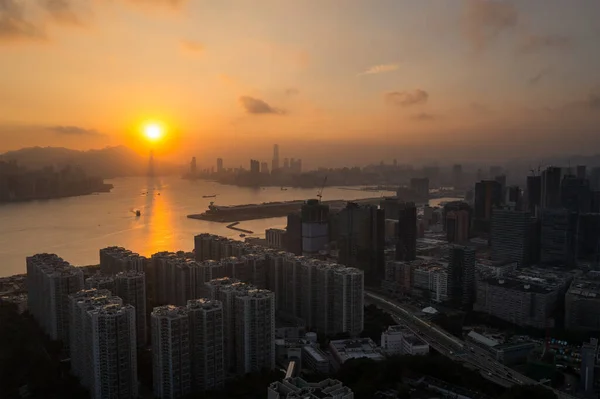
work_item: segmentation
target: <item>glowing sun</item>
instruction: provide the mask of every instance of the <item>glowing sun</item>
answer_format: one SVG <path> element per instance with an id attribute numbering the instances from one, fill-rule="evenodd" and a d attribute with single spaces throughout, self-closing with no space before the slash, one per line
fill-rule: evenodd
<path id="1" fill-rule="evenodd" d="M 163 135 L 163 130 L 161 126 L 153 123 L 154 124 L 149 124 L 144 127 L 144 134 L 147 139 L 151 141 L 156 141 L 160 139 Z"/>

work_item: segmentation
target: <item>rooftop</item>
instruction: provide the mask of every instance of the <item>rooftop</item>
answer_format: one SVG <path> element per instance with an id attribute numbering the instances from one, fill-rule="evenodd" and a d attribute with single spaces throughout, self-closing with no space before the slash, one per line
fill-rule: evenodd
<path id="1" fill-rule="evenodd" d="M 183 307 L 176 306 L 170 305 L 164 305 L 166 306 L 155 307 L 152 312 L 152 317 L 156 317 L 174 319 L 180 318 L 188 316 L 188 312 L 187 308 Z"/>
<path id="2" fill-rule="evenodd" d="M 575 279 L 568 290 L 568 294 L 581 297 L 592 299 L 600 298 L 600 272 L 595 271 L 591 271 L 584 275 Z"/>
<path id="3" fill-rule="evenodd" d="M 334 340 L 330 342 L 329 347 L 339 356 L 341 363 L 342 363 L 350 359 L 361 358 L 365 357 L 374 360 L 383 360 L 384 357 L 379 347 L 375 343 L 374 341 L 369 338 L 362 338 L 360 339 Z"/>

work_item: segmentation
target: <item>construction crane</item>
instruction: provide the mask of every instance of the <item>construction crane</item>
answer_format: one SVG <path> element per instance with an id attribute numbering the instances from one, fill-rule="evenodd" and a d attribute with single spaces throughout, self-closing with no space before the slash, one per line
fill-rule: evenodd
<path id="1" fill-rule="evenodd" d="M 325 187 L 326 181 L 327 183 L 327 177 L 329 176 L 325 176 L 324 180 L 323 181 L 322 185 L 317 194 L 318 199 L 319 197 L 319 202 L 321 202 L 322 198 L 322 194 Z"/>

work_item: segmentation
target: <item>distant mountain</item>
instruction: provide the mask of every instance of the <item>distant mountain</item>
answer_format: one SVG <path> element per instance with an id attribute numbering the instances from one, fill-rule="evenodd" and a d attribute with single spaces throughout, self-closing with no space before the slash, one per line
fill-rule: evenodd
<path id="1" fill-rule="evenodd" d="M 0 154 L 0 160 L 7 161 L 16 161 L 19 165 L 32 169 L 40 169 L 47 166 L 63 167 L 68 165 L 79 166 L 89 175 L 105 178 L 145 175 L 148 171 L 149 159 L 124 146 L 118 146 L 95 150 L 81 151 L 58 147 L 31 147 Z M 155 160 L 154 173 L 165 174 L 175 173 L 179 170 L 175 166 L 161 162 L 160 164 Z"/>

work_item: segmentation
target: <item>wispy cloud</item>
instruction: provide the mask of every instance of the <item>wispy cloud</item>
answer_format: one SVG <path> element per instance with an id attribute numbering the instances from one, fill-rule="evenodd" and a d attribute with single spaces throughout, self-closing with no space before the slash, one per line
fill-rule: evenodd
<path id="1" fill-rule="evenodd" d="M 272 106 L 263 100 L 255 98 L 248 96 L 241 96 L 239 99 L 240 103 L 246 112 L 250 114 L 274 114 L 281 115 L 285 114 L 285 111 L 281 109 Z"/>
<path id="2" fill-rule="evenodd" d="M 411 116 L 411 119 L 417 121 L 424 121 L 422 122 L 428 121 L 432 121 L 438 119 L 438 116 L 428 113 L 419 113 Z"/>
<path id="3" fill-rule="evenodd" d="M 545 68 L 540 71 L 536 74 L 528 79 L 528 83 L 532 86 L 534 86 L 540 83 L 544 77 L 546 77 L 551 72 L 550 68 Z"/>
<path id="4" fill-rule="evenodd" d="M 521 42 L 517 47 L 517 52 L 520 54 L 532 54 L 537 53 L 545 49 L 567 49 L 571 47 L 573 43 L 570 37 L 559 35 L 543 35 L 531 34 L 524 37 Z"/>
<path id="5" fill-rule="evenodd" d="M 77 13 L 75 9 L 72 0 L 38 0 L 38 2 L 43 9 L 50 14 L 51 17 L 57 22 L 62 24 L 71 25 L 83 25 L 83 21 Z"/>
<path id="6" fill-rule="evenodd" d="M 463 0 L 463 18 L 462 22 L 463 34 L 473 50 L 478 53 L 483 51 L 504 31 L 517 27 L 519 17 L 517 9 L 513 4 L 504 1 L 480 0 Z"/>
<path id="7" fill-rule="evenodd" d="M 94 129 L 88 129 L 76 126 L 66 126 L 60 125 L 58 126 L 51 126 L 47 129 L 57 134 L 71 136 L 79 136 L 98 137 L 102 137 L 107 135 L 101 133 Z"/>
<path id="8" fill-rule="evenodd" d="M 390 105 L 400 106 L 404 107 L 426 103 L 428 101 L 429 95 L 426 91 L 419 89 L 411 91 L 404 91 L 402 92 L 396 91 L 385 93 L 384 98 L 386 103 Z"/>
<path id="9" fill-rule="evenodd" d="M 40 40 L 45 38 L 44 32 L 38 27 L 30 21 L 25 18 L 25 12 L 24 8 L 25 2 L 17 0 L 0 0 L 0 43 L 5 42 L 23 40 Z"/>
<path id="10" fill-rule="evenodd" d="M 201 54 L 203 53 L 205 49 L 203 45 L 203 44 L 198 41 L 192 40 L 187 40 L 183 39 L 185 40 L 181 40 L 180 45 L 183 50 L 189 52 L 197 54 Z"/>
<path id="11" fill-rule="evenodd" d="M 358 74 L 358 76 L 367 75 L 371 75 L 384 73 L 391 72 L 395 71 L 399 69 L 399 64 L 392 63 L 394 64 L 385 64 L 375 65 L 370 67 L 364 71 Z"/>

